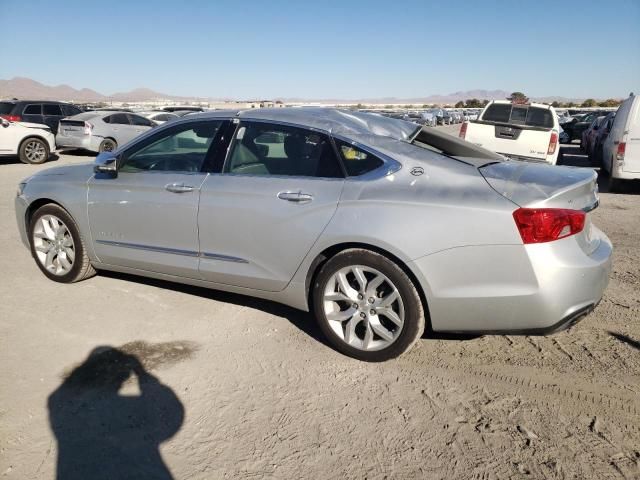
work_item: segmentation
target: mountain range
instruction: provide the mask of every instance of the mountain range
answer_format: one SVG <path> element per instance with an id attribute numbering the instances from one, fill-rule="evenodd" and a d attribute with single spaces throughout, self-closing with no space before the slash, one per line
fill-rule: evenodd
<path id="1" fill-rule="evenodd" d="M 139 88 L 126 92 L 120 92 L 107 95 L 88 88 L 76 89 L 68 85 L 49 86 L 29 78 L 21 77 L 15 77 L 8 80 L 0 80 L 0 98 L 22 98 L 82 102 L 114 101 L 125 102 L 141 102 L 157 100 L 165 100 L 182 102 L 203 101 L 221 101 L 220 99 L 210 98 L 168 95 L 145 88 Z M 511 94 L 505 90 L 477 90 L 460 91 L 448 94 L 436 94 L 422 97 L 402 98 L 395 97 L 340 99 L 281 98 L 273 99 L 293 103 L 305 103 L 312 102 L 333 104 L 340 103 L 385 104 L 453 104 L 461 100 L 476 98 L 482 100 L 504 99 Z M 564 102 L 579 102 L 584 99 L 551 96 L 547 97 L 532 97 L 533 100 L 548 103 L 555 101 Z"/>

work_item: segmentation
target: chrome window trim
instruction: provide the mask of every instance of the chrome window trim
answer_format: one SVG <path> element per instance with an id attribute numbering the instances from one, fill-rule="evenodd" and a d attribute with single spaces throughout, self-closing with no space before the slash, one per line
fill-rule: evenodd
<path id="1" fill-rule="evenodd" d="M 96 243 L 108 246 L 112 246 L 147 251 L 158 253 L 165 253 L 184 256 L 210 259 L 238 263 L 250 263 L 243 258 L 207 252 L 200 252 L 162 247 L 153 246 L 124 242 L 104 240 L 96 240 Z"/>

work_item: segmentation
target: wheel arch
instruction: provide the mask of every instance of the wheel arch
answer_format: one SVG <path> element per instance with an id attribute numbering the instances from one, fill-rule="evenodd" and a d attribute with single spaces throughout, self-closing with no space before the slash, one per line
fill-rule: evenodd
<path id="1" fill-rule="evenodd" d="M 331 258 L 342 251 L 353 248 L 370 250 L 385 257 L 400 267 L 413 283 L 419 295 L 424 310 L 425 318 L 425 330 L 431 331 L 431 325 L 429 309 L 427 298 L 422 284 L 411 268 L 401 259 L 396 255 L 385 249 L 372 244 L 359 242 L 343 242 L 328 247 L 318 254 L 311 263 L 306 275 L 305 282 L 305 288 L 307 303 L 311 310 L 313 303 L 313 290 L 312 286 L 322 266 Z"/>
<path id="2" fill-rule="evenodd" d="M 22 147 L 28 140 L 35 139 L 42 141 L 45 145 L 50 155 L 51 153 L 50 149 L 51 151 L 50 145 L 47 139 L 37 134 L 28 134 L 30 135 L 24 137 L 20 142 L 18 146 L 17 152 L 19 153 L 22 148 Z"/>
<path id="3" fill-rule="evenodd" d="M 50 198 L 46 198 L 42 197 L 35 200 L 29 204 L 25 212 L 25 231 L 29 232 L 29 226 L 34 213 L 43 206 L 50 204 L 54 204 L 65 210 L 69 216 L 73 219 L 73 217 L 67 208 L 62 204 L 58 201 Z"/>

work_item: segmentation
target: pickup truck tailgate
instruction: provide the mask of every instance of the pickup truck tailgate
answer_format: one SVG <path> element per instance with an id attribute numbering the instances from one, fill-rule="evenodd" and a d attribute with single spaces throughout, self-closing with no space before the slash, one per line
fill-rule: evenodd
<path id="1" fill-rule="evenodd" d="M 487 149 L 515 159 L 545 161 L 550 143 L 552 133 L 551 129 L 524 127 L 512 125 L 503 125 L 490 123 L 472 122 L 467 127 L 465 140 Z"/>

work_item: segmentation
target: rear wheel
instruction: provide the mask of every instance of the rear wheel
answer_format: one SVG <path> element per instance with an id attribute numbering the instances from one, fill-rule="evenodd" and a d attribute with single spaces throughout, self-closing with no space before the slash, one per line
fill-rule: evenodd
<path id="1" fill-rule="evenodd" d="M 399 266 L 384 256 L 365 249 L 349 249 L 335 255 L 322 266 L 313 286 L 313 300 L 314 312 L 320 327 L 331 344 L 342 353 L 361 360 L 376 362 L 394 358 L 409 350 L 423 333 L 425 325 L 424 310 L 418 293 L 412 281 Z"/>
<path id="2" fill-rule="evenodd" d="M 19 158 L 23 163 L 32 164 L 42 164 L 48 159 L 50 154 L 48 145 L 42 140 L 38 138 L 28 138 L 21 143 L 19 150 Z"/>
<path id="3" fill-rule="evenodd" d="M 74 221 L 68 213 L 57 204 L 48 204 L 38 209 L 33 215 L 29 227 L 29 235 L 32 255 L 41 271 L 50 279 L 62 283 L 72 283 L 92 276 L 96 273 L 87 256 L 84 242 Z"/>
<path id="4" fill-rule="evenodd" d="M 100 144 L 99 149 L 100 152 L 109 152 L 114 151 L 117 147 L 117 142 L 112 139 L 108 138 L 103 140 Z"/>

